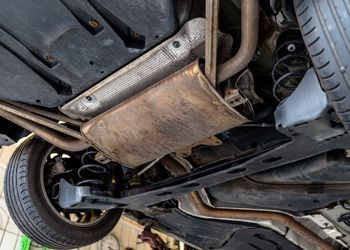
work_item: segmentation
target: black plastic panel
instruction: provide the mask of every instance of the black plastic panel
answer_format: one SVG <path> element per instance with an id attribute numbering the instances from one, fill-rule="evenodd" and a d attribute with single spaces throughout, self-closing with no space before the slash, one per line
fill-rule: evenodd
<path id="1" fill-rule="evenodd" d="M 99 81 L 140 55 L 175 32 L 177 25 L 177 21 L 173 0 L 145 0 L 141 1 L 117 0 L 88 0 L 80 1 L 62 0 L 58 1 L 44 0 L 33 0 L 29 1 L 17 0 L 0 0 L 0 95 L 0 99 L 7 99 L 49 107 L 55 107 L 68 100 Z"/>
<path id="2" fill-rule="evenodd" d="M 329 152 L 299 161 L 277 168 L 258 173 L 247 177 L 234 180 L 211 187 L 207 189 L 213 205 L 219 207 L 247 208 L 281 210 L 297 214 L 301 214 L 306 211 L 311 211 L 325 207 L 338 201 L 346 200 L 350 200 L 350 174 L 349 169 L 350 163 L 350 159 L 345 157 L 343 150 Z"/>
<path id="3" fill-rule="evenodd" d="M 202 249 L 231 250 L 299 250 L 301 249 L 296 246 L 278 233 L 269 229 L 262 228 L 258 225 L 239 221 L 230 221 L 202 219 L 190 216 L 174 208 L 170 213 L 166 213 L 152 217 L 159 223 L 158 227 L 165 232 L 176 236 Z"/>

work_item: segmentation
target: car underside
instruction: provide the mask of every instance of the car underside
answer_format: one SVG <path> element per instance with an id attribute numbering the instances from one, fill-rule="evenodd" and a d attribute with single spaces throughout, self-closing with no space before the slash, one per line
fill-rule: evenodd
<path id="1" fill-rule="evenodd" d="M 123 213 L 149 229 L 153 228 L 167 233 L 186 243 L 192 249 L 348 249 L 350 245 L 350 31 L 350 2 L 325 0 L 142 0 L 89 0 L 83 1 L 14 0 L 0 1 L 0 147 L 20 143 L 7 168 L 5 183 L 6 202 L 12 217 L 22 232 L 43 246 L 59 249 L 77 248 L 96 242 L 108 234 Z M 153 249 L 164 249 L 156 239 L 151 239 Z"/>

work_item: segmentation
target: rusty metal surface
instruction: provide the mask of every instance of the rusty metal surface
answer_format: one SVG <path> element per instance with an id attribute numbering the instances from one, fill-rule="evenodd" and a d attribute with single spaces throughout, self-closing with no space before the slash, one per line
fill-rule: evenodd
<path id="1" fill-rule="evenodd" d="M 226 88 L 224 92 L 224 99 L 231 107 L 235 107 L 240 105 L 248 101 L 245 97 L 241 95 L 239 90 L 235 88 Z"/>
<path id="2" fill-rule="evenodd" d="M 278 212 L 270 211 L 242 209 L 230 209 L 216 208 L 209 206 L 203 202 L 202 198 L 198 192 L 192 192 L 184 196 L 179 197 L 180 208 L 183 202 L 188 203 L 187 209 L 184 211 L 191 213 L 191 215 L 207 218 L 223 220 L 227 219 L 231 220 L 252 221 L 260 222 L 263 221 L 270 221 L 277 222 L 287 227 L 309 242 L 316 246 L 321 250 L 332 250 L 334 248 L 321 238 L 292 217 L 286 214 Z M 188 172 L 191 168 L 185 167 L 177 160 L 167 156 L 161 160 L 162 163 L 170 172 L 176 176 L 180 176 Z M 189 207 L 190 211 L 186 211 Z"/>
<path id="3" fill-rule="evenodd" d="M 84 124 L 81 131 L 88 141 L 107 156 L 114 160 L 130 167 L 136 167 L 214 135 L 249 121 L 223 101 L 201 71 L 197 61 L 186 67 L 134 97 Z"/>
<path id="4" fill-rule="evenodd" d="M 216 0 L 206 0 L 206 19 L 205 42 L 205 74 L 208 79 L 215 88 L 216 84 L 217 56 L 218 44 L 218 29 L 219 9 L 219 5 L 220 1 Z"/>
<path id="5" fill-rule="evenodd" d="M 40 116 L 10 104 L 0 101 L 0 109 L 12 114 L 41 125 L 59 132 L 70 136 L 77 139 L 82 140 L 84 139 L 80 132 L 78 132 L 75 130 L 69 128 L 54 121 L 47 119 L 44 117 Z"/>
<path id="6" fill-rule="evenodd" d="M 230 209 L 219 209 L 207 206 L 208 205 L 204 204 L 198 193 L 192 192 L 187 197 L 196 213 L 196 214 L 210 218 L 224 219 L 241 220 L 258 221 L 262 221 L 266 220 L 280 223 L 286 226 L 299 235 L 320 249 L 325 250 L 330 250 L 335 249 L 324 240 L 290 216 L 282 213 L 269 211 L 250 210 Z"/>
<path id="7" fill-rule="evenodd" d="M 193 62 L 197 59 L 205 56 L 205 34 L 206 22 L 204 18 L 194 18 L 185 23 L 183 27 L 173 36 L 119 70 L 61 107 L 61 111 L 72 118 L 78 118 L 84 120 L 89 120 L 143 91 L 153 85 Z M 218 32 L 218 58 L 220 62 L 230 54 L 232 46 L 232 36 Z"/>
<path id="8" fill-rule="evenodd" d="M 73 139 L 71 137 L 67 138 L 58 133 L 43 126 L 13 114 L 2 109 L 0 109 L 0 115 L 6 119 L 22 127 L 33 133 L 52 144 L 59 148 L 72 152 L 81 151 L 91 146 L 83 140 Z"/>
<path id="9" fill-rule="evenodd" d="M 259 0 L 241 0 L 241 44 L 239 49 L 235 56 L 229 60 L 218 67 L 218 74 L 217 78 L 219 83 L 229 78 L 242 70 L 250 63 L 253 58 L 255 54 L 258 42 L 259 18 Z"/>
<path id="10" fill-rule="evenodd" d="M 38 114 L 42 116 L 50 118 L 55 120 L 60 121 L 73 125 L 80 127 L 83 123 L 82 121 L 72 119 L 64 115 L 51 112 L 38 108 L 21 103 L 10 101 L 7 100 L 6 102 L 17 107 L 30 112 Z"/>

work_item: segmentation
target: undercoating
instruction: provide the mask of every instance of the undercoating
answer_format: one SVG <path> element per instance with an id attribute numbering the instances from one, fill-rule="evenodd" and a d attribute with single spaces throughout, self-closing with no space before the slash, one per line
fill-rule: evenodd
<path id="1" fill-rule="evenodd" d="M 9 1 L 1 0 L 0 19 L 0 88 L 7 91 L 0 91 L 0 99 L 18 101 L 45 107 L 56 107 L 90 87 L 162 41 L 175 32 L 178 26 L 178 22 L 173 0 L 155 0 L 137 1 L 119 0 L 117 5 L 111 0 L 67 1 L 34 0 L 28 1 L 17 0 Z"/>
<path id="2" fill-rule="evenodd" d="M 181 239 L 190 239 L 190 245 L 194 245 L 203 249 L 241 250 L 239 249 L 250 250 L 262 249 L 281 250 L 296 250 L 300 248 L 292 243 L 283 236 L 272 230 L 260 227 L 259 225 L 244 222 L 224 221 L 204 219 L 196 218 L 186 214 L 177 209 L 173 209 L 166 213 L 160 214 L 147 219 L 139 220 L 140 222 L 144 221 L 151 222 L 155 220 L 154 226 L 169 234 Z"/>
<path id="3" fill-rule="evenodd" d="M 322 208 L 341 200 L 350 200 L 350 173 L 349 169 L 350 159 L 344 156 L 343 150 L 339 150 L 322 154 L 274 169 L 262 172 L 207 188 L 207 191 L 212 204 L 217 207 L 251 208 L 280 210 L 300 214 Z"/>

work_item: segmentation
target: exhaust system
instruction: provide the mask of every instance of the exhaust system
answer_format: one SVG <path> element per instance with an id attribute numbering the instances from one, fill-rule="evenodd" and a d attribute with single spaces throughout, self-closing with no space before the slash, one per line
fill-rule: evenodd
<path id="1" fill-rule="evenodd" d="M 258 0 L 242 0 L 242 24 L 241 45 L 237 55 L 218 67 L 216 76 L 216 51 L 218 5 L 216 0 L 207 0 L 207 6 L 212 6 L 212 10 L 208 12 L 207 20 L 211 20 L 207 30 L 213 31 L 206 38 L 206 57 L 211 59 L 207 61 L 206 70 L 207 76 L 203 75 L 199 61 L 193 63 L 138 95 L 82 125 L 82 131 L 87 141 L 113 159 L 125 165 L 135 167 L 143 164 L 213 135 L 249 121 L 227 104 L 218 94 L 214 88 L 216 81 L 222 82 L 241 70 L 252 60 L 257 46 L 258 36 Z M 81 124 L 66 117 L 53 114 L 23 105 L 15 107 L 5 103 L 0 103 L 0 116 L 5 118 L 34 133 L 45 140 L 58 147 L 70 151 L 82 151 L 90 146 L 81 136 L 68 128 L 47 120 L 44 116 L 59 121 L 63 121 L 79 127 Z M 197 215 L 213 218 L 239 220 L 266 220 L 275 221 L 285 225 L 321 249 L 333 249 L 329 244 L 288 215 L 276 212 L 264 211 L 217 209 L 205 205 L 197 193 L 191 193 L 187 197 Z M 41 116 L 33 115 L 38 112 Z"/>
<path id="2" fill-rule="evenodd" d="M 199 194 L 195 192 L 188 194 L 186 198 L 189 201 L 191 208 L 195 214 L 203 217 L 215 219 L 244 220 L 255 221 L 270 221 L 277 222 L 288 227 L 290 229 L 315 246 L 322 250 L 333 250 L 335 249 L 324 240 L 290 216 L 282 213 L 269 211 L 248 210 L 232 209 L 219 209 L 207 206 L 208 205 L 204 204 Z"/>
<path id="3" fill-rule="evenodd" d="M 91 144 L 113 160 L 127 166 L 134 168 L 141 165 L 214 135 L 245 123 L 249 120 L 227 104 L 215 89 L 216 61 L 217 44 L 218 0 L 208 0 L 207 6 L 211 9 L 207 9 L 206 38 L 206 72 L 210 74 L 209 79 L 202 72 L 200 61 L 193 63 L 154 85 L 138 95 L 94 118 L 82 126 L 82 133 Z M 242 0 L 242 43 L 236 56 L 225 63 L 218 68 L 219 72 L 218 77 L 219 81 L 225 80 L 245 67 L 251 61 L 257 45 L 258 25 L 258 0 Z"/>
<path id="4" fill-rule="evenodd" d="M 72 152 L 77 152 L 83 150 L 91 146 L 83 139 L 80 133 L 74 130 L 68 128 L 62 125 L 58 124 L 58 121 L 63 121 L 70 124 L 75 126 L 79 126 L 79 122 L 73 121 L 69 118 L 37 109 L 23 104 L 18 104 L 22 107 L 18 107 L 4 102 L 0 102 L 0 115 L 6 119 L 16 124 L 33 133 L 52 144 L 59 148 Z M 57 121 L 49 120 L 41 115 L 44 115 Z M 42 114 L 38 115 L 33 114 L 36 112 Z"/>
<path id="5" fill-rule="evenodd" d="M 91 144 L 116 161 L 128 166 L 135 167 L 153 160 L 221 132 L 240 125 L 248 120 L 227 104 L 217 93 L 211 84 L 215 86 L 217 37 L 218 5 L 217 0 L 208 0 L 207 27 L 206 42 L 207 46 L 206 51 L 207 63 L 211 68 L 210 75 L 206 76 L 202 72 L 201 66 L 198 61 L 177 72 L 143 92 L 82 125 L 81 129 L 84 137 L 67 127 L 57 124 L 59 120 L 47 122 L 46 118 L 35 115 L 32 109 L 28 114 L 20 107 L 16 107 L 17 112 L 5 105 L 0 105 L 0 115 L 34 133 L 56 146 L 71 151 L 77 151 L 85 149 Z M 242 37 L 240 49 L 233 58 L 218 67 L 217 78 L 219 82 L 228 78 L 242 69 L 251 61 L 257 45 L 258 23 L 258 0 L 242 0 Z"/>
<path id="6" fill-rule="evenodd" d="M 249 121 L 231 107 L 221 98 L 201 71 L 199 62 L 197 61 L 155 85 L 133 98 L 89 121 L 82 126 L 82 133 L 90 143 L 115 161 L 127 166 L 134 168 L 216 134 Z"/>
<path id="7" fill-rule="evenodd" d="M 178 198 L 180 210 L 193 216 L 209 219 L 228 220 L 233 220 L 255 222 L 267 221 L 276 222 L 287 227 L 307 241 L 321 250 L 333 250 L 334 248 L 321 238 L 309 229 L 287 214 L 279 212 L 259 210 L 241 209 L 228 209 L 211 207 L 204 203 L 199 193 L 197 192 L 193 192 Z M 170 157 L 164 157 L 160 162 L 176 177 L 183 175 L 193 169 L 189 162 L 180 158 L 180 162 L 178 158 Z"/>
<path id="8" fill-rule="evenodd" d="M 229 60 L 218 67 L 218 81 L 219 83 L 229 78 L 242 70 L 250 63 L 253 58 L 255 54 L 258 43 L 259 19 L 259 0 L 241 0 L 241 42 L 240 47 L 238 51 L 234 57 Z"/>

